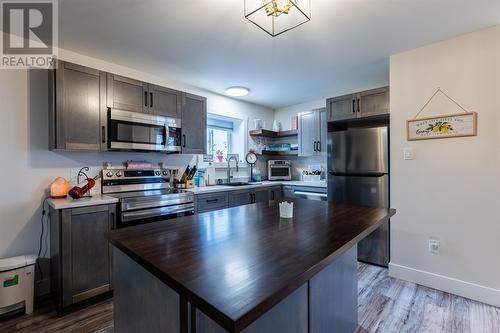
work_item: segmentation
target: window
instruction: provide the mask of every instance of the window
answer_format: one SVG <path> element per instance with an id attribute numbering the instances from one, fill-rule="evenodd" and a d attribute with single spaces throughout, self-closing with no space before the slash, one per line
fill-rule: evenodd
<path id="1" fill-rule="evenodd" d="M 230 131 L 226 129 L 221 129 L 208 127 L 207 134 L 207 144 L 208 144 L 207 148 L 208 154 L 213 155 L 214 161 L 218 162 L 222 162 L 226 160 L 227 155 L 230 151 L 231 147 L 230 142 Z"/>
<path id="2" fill-rule="evenodd" d="M 246 124 L 243 120 L 209 113 L 207 116 L 207 153 L 213 155 L 213 161 L 221 163 L 226 161 L 228 154 L 238 154 L 240 161 L 244 155 L 246 143 Z"/>

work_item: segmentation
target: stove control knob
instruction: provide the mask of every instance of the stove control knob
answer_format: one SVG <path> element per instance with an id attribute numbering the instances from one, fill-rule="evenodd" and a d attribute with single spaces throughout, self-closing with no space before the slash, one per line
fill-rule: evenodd
<path id="1" fill-rule="evenodd" d="M 165 170 L 162 172 L 163 176 L 167 176 L 168 174 L 169 173 Z"/>
<path id="2" fill-rule="evenodd" d="M 113 172 L 109 171 L 106 173 L 107 178 L 108 177 L 112 177 L 113 176 Z"/>
<path id="3" fill-rule="evenodd" d="M 158 176 L 162 175 L 161 174 L 161 172 L 159 171 L 155 171 L 155 175 Z"/>
<path id="4" fill-rule="evenodd" d="M 117 177 L 121 177 L 122 176 L 122 172 L 121 171 L 117 171 L 116 174 Z"/>

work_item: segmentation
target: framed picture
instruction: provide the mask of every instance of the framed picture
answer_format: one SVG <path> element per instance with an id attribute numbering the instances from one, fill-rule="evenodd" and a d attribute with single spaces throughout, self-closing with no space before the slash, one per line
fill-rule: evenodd
<path id="1" fill-rule="evenodd" d="M 407 120 L 407 140 L 410 141 L 434 139 L 458 137 L 477 136 L 477 112 L 468 112 L 466 113 L 461 113 L 428 117 L 410 120 Z"/>

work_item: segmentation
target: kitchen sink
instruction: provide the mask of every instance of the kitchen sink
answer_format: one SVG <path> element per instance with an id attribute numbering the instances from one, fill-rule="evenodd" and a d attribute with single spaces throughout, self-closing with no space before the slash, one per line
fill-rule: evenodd
<path id="1" fill-rule="evenodd" d="M 243 186 L 252 185 L 252 183 L 244 182 L 233 182 L 225 184 L 227 186 Z"/>

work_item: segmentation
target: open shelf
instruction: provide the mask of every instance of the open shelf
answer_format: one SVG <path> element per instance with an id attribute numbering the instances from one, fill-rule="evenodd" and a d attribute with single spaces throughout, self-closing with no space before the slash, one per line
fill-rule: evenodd
<path id="1" fill-rule="evenodd" d="M 257 130 L 253 130 L 249 131 L 250 136 L 261 137 L 275 138 L 288 137 L 297 136 L 298 134 L 298 130 L 290 130 L 277 132 L 269 130 L 261 129 Z"/>
<path id="2" fill-rule="evenodd" d="M 262 153 L 262 155 L 275 156 L 298 156 L 298 151 L 271 151 L 263 150 Z"/>

